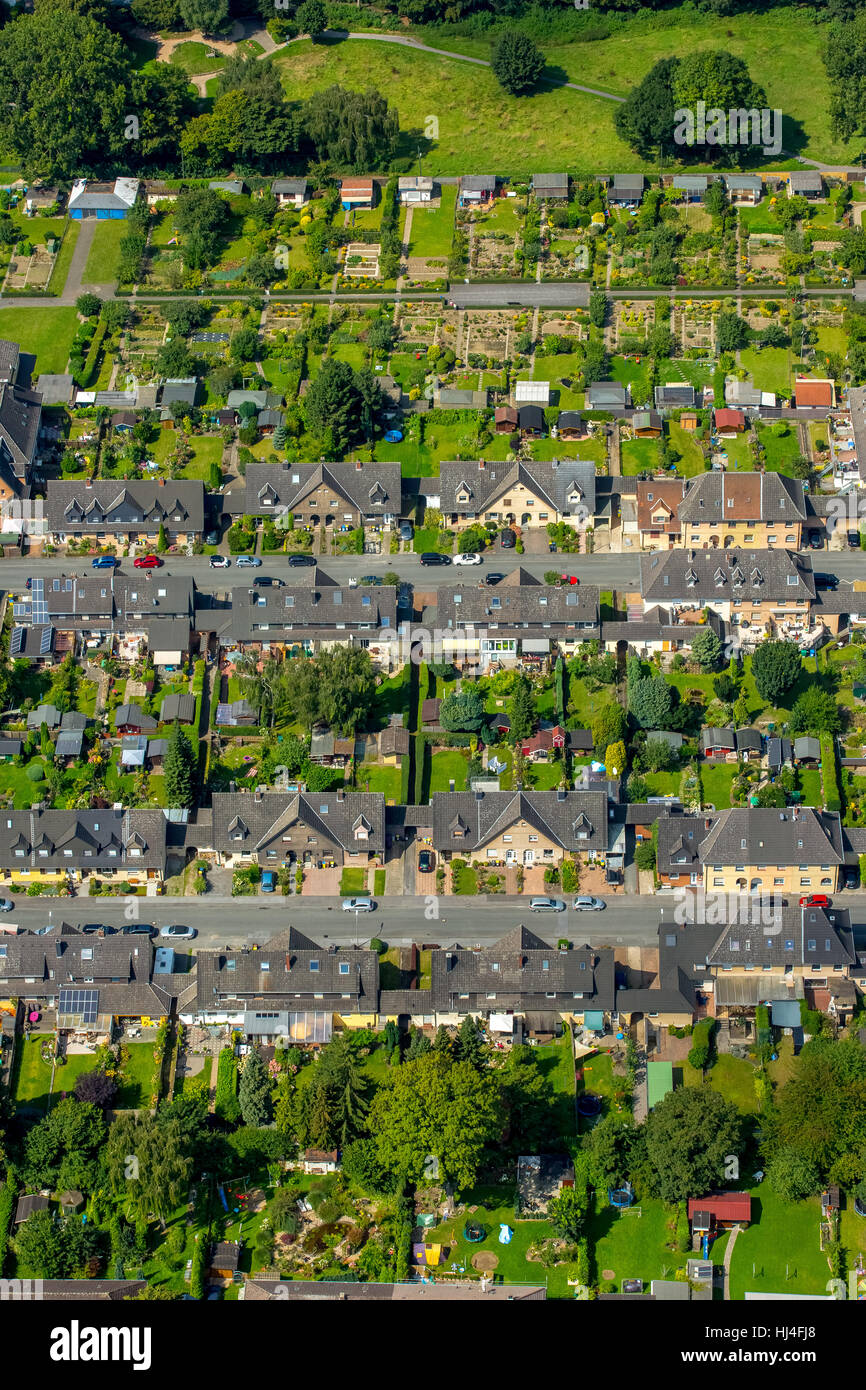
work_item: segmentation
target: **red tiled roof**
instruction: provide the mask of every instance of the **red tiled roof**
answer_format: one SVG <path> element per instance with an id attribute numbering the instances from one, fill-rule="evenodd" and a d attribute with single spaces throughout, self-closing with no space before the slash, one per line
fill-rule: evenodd
<path id="1" fill-rule="evenodd" d="M 726 408 L 722 408 L 715 411 L 715 423 L 718 428 L 732 428 L 738 430 L 744 429 L 745 425 L 745 421 L 743 413 L 738 410 Z"/>
<path id="2" fill-rule="evenodd" d="M 688 1208 L 688 1218 L 690 1222 L 697 1212 L 708 1212 L 718 1219 L 727 1222 L 751 1222 L 751 1198 L 748 1193 L 728 1192 L 700 1198 L 689 1199 Z"/>
<path id="3" fill-rule="evenodd" d="M 795 388 L 795 398 L 797 406 L 810 406 L 830 408 L 833 404 L 833 385 L 831 381 L 825 380 L 802 379 L 797 378 Z"/>

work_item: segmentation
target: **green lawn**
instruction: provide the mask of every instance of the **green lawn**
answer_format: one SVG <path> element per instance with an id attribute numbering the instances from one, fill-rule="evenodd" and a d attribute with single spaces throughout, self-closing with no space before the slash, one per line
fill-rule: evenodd
<path id="1" fill-rule="evenodd" d="M 569 1266 L 563 1264 L 547 1270 L 538 1263 L 527 1260 L 527 1251 L 532 1243 L 549 1237 L 554 1233 L 548 1221 L 515 1221 L 513 1188 L 479 1188 L 464 1195 L 467 1206 L 473 1208 L 472 1220 L 483 1225 L 487 1234 L 482 1242 L 471 1244 L 463 1238 L 466 1217 L 459 1214 L 426 1233 L 425 1240 L 428 1244 L 439 1243 L 446 1247 L 442 1273 L 450 1275 L 452 1263 L 458 1267 L 455 1273 L 471 1277 L 474 1273 L 471 1263 L 472 1256 L 482 1251 L 494 1253 L 498 1260 L 496 1274 L 506 1282 L 521 1283 L 547 1283 L 547 1298 L 572 1298 L 574 1291 L 568 1285 Z M 510 1245 L 499 1244 L 499 1230 L 502 1224 L 509 1226 L 514 1233 Z"/>
<path id="2" fill-rule="evenodd" d="M 679 771 L 663 772 L 643 774 L 643 778 L 647 785 L 649 795 L 654 796 L 677 795 L 679 790 L 681 775 Z"/>
<path id="3" fill-rule="evenodd" d="M 172 66 L 181 67 L 189 76 L 197 76 L 217 72 L 224 67 L 226 59 L 224 55 L 218 53 L 214 56 L 208 57 L 209 48 L 206 44 L 198 42 L 184 42 L 177 46 L 171 53 L 169 60 Z"/>
<path id="4" fill-rule="evenodd" d="M 707 1085 L 722 1095 L 745 1114 L 755 1113 L 759 1108 L 754 1086 L 756 1068 L 748 1060 L 721 1053 L 706 1074 L 706 1078 L 702 1081 L 701 1073 L 695 1069 L 686 1061 L 675 1067 L 675 1081 L 677 1070 L 681 1070 L 683 1083 L 687 1086 Z"/>
<path id="5" fill-rule="evenodd" d="M 98 222 L 83 274 L 83 282 L 89 284 L 106 284 L 118 280 L 121 257 L 120 241 L 129 234 L 128 224 L 123 220 Z"/>
<path id="6" fill-rule="evenodd" d="M 765 450 L 765 466 L 767 470 L 790 474 L 792 461 L 800 455 L 800 447 L 797 429 L 789 426 L 787 433 L 781 436 L 776 435 L 772 426 L 765 427 L 756 426 L 757 435 Z"/>
<path id="7" fill-rule="evenodd" d="M 729 808 L 731 804 L 730 793 L 732 783 L 739 771 L 739 764 L 715 763 L 701 759 L 700 774 L 704 801 L 715 806 L 720 810 Z"/>
<path id="8" fill-rule="evenodd" d="M 129 1059 L 122 1071 L 120 1085 L 114 1104 L 117 1109 L 136 1109 L 150 1106 L 155 1076 L 154 1047 L 152 1042 L 125 1043 L 124 1048 L 129 1054 Z"/>
<path id="9" fill-rule="evenodd" d="M 642 1198 L 639 1207 L 621 1212 L 606 1204 L 589 1219 L 589 1234 L 594 1246 L 595 1262 L 599 1279 L 605 1278 L 605 1271 L 610 1271 L 618 1289 L 624 1279 L 641 1278 L 647 1286 L 652 1279 L 674 1278 L 677 1270 L 685 1267 L 689 1255 L 676 1253 L 666 1247 L 673 1237 L 671 1225 L 676 1215 L 658 1200 Z"/>
<path id="10" fill-rule="evenodd" d="M 790 394 L 792 387 L 792 370 L 793 356 L 790 348 L 776 348 L 766 347 L 761 349 L 743 349 L 740 354 L 739 365 L 749 373 L 756 388 L 764 391 Z"/>
<path id="11" fill-rule="evenodd" d="M 412 213 L 410 252 L 411 256 L 447 259 L 450 253 L 454 229 L 457 184 L 441 186 L 440 207 L 427 209 L 420 205 L 413 206 Z"/>
<path id="12" fill-rule="evenodd" d="M 364 764 L 356 769 L 355 785 L 359 791 L 367 791 L 379 793 L 383 793 L 387 800 L 399 801 L 401 788 L 401 769 L 397 767 L 392 767 L 369 764 Z"/>
<path id="13" fill-rule="evenodd" d="M 53 293 L 59 295 L 63 293 L 71 262 L 80 232 L 80 223 L 71 221 L 67 226 L 61 247 L 57 255 L 56 260 L 49 283 L 49 287 Z"/>
<path id="14" fill-rule="evenodd" d="M 645 471 L 653 471 L 659 467 L 661 459 L 659 440 L 649 439 L 624 440 L 621 444 L 621 467 L 623 476 L 636 475 Z"/>
<path id="15" fill-rule="evenodd" d="M 39 308 L 0 308 L 0 337 L 20 343 L 23 350 L 35 354 L 37 361 L 34 378 L 41 374 L 65 373 L 70 348 L 77 326 L 77 316 L 74 306 L 60 307 L 47 305 Z"/>
<path id="16" fill-rule="evenodd" d="M 681 454 L 681 460 L 677 465 L 677 474 L 683 476 L 693 476 L 706 471 L 706 464 L 702 450 L 692 434 L 685 430 L 676 421 L 671 421 L 668 426 L 670 442 L 673 448 Z"/>
<path id="17" fill-rule="evenodd" d="M 454 791 L 466 791 L 467 781 L 468 755 L 459 750 L 449 750 L 432 754 L 430 761 L 430 796 L 435 792 L 446 792 L 450 790 L 450 780 L 454 780 Z"/>
<path id="18" fill-rule="evenodd" d="M 345 866 L 342 871 L 339 888 L 340 895 L 351 896 L 367 895 L 369 891 L 367 884 L 368 872 L 366 868 Z"/>
<path id="19" fill-rule="evenodd" d="M 820 1219 L 820 1204 L 817 1198 L 797 1203 L 782 1203 L 765 1182 L 752 1190 L 752 1224 L 738 1235 L 731 1263 L 730 1284 L 732 1300 L 742 1299 L 746 1291 L 806 1294 L 825 1293 L 829 1273 L 826 1255 L 819 1250 L 818 1228 Z"/>
<path id="20" fill-rule="evenodd" d="M 726 459 L 727 467 L 742 471 L 754 471 L 754 459 L 750 449 L 748 432 L 723 439 L 721 450 Z"/>

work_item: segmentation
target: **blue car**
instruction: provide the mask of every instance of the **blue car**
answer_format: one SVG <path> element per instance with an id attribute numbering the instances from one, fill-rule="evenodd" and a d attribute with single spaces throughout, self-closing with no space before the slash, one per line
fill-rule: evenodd
<path id="1" fill-rule="evenodd" d="M 97 569 L 112 569 L 120 563 L 116 556 L 97 556 L 92 561 L 92 568 Z"/>
<path id="2" fill-rule="evenodd" d="M 263 871 L 261 882 L 261 891 L 267 893 L 273 893 L 276 888 L 277 879 L 275 871 Z"/>

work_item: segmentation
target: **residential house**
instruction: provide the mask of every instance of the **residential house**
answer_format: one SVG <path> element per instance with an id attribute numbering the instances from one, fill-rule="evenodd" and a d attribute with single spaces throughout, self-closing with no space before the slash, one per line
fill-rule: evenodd
<path id="1" fill-rule="evenodd" d="M 654 392 L 654 398 L 657 411 L 670 411 L 685 408 L 693 408 L 700 404 L 696 390 L 689 382 L 673 382 L 656 386 Z"/>
<path id="2" fill-rule="evenodd" d="M 69 538 L 90 537 L 102 546 L 156 543 L 162 525 L 169 544 L 188 545 L 200 540 L 204 525 L 204 484 L 199 480 L 166 481 L 50 480 L 46 487 L 47 528 L 54 543 L 64 543 Z"/>
<path id="3" fill-rule="evenodd" d="M 128 217 L 139 196 L 141 185 L 138 179 L 122 177 L 115 180 L 113 184 L 80 179 L 75 182 L 69 196 L 67 211 L 72 220 L 122 220 Z"/>
<path id="4" fill-rule="evenodd" d="M 172 723 L 177 721 L 183 724 L 191 724 L 195 721 L 196 707 L 196 700 L 194 695 L 189 693 L 172 693 L 164 698 L 160 711 L 160 723 Z"/>
<path id="5" fill-rule="evenodd" d="M 271 185 L 271 192 L 276 198 L 279 205 L 300 208 L 307 202 L 309 186 L 308 180 L 304 178 L 283 178 L 274 180 Z"/>
<path id="6" fill-rule="evenodd" d="M 284 525 L 290 513 L 296 526 L 314 527 L 321 524 L 345 531 L 362 527 L 377 529 L 393 526 L 402 512 L 402 484 L 400 463 L 357 463 L 282 464 L 252 463 L 247 468 L 243 506 L 245 514 L 273 518 Z"/>
<path id="7" fill-rule="evenodd" d="M 567 952 L 555 949 L 523 924 L 510 931 L 497 942 L 478 951 L 453 947 L 431 953 L 431 988 L 408 991 L 380 991 L 381 1017 L 407 1017 L 416 1024 L 456 1026 L 468 1015 L 486 1018 L 491 1033 L 518 1041 L 540 1033 L 556 1036 L 564 1024 L 579 1023 L 602 1032 L 614 1006 L 614 966 L 612 949 L 577 945 Z"/>
<path id="8" fill-rule="evenodd" d="M 645 188 L 645 177 L 641 174 L 615 174 L 611 185 L 608 189 L 608 204 L 619 206 L 636 206 L 640 204 Z"/>
<path id="9" fill-rule="evenodd" d="M 739 1192 L 718 1192 L 705 1197 L 688 1199 L 688 1217 L 693 1235 L 717 1234 L 721 1231 L 730 1229 L 735 1226 L 749 1226 L 751 1219 L 751 1196 L 747 1193 Z"/>
<path id="10" fill-rule="evenodd" d="M 643 658 L 664 654 L 690 651 L 695 638 L 702 630 L 701 624 L 684 621 L 677 607 L 652 606 L 641 615 L 639 607 L 630 606 L 626 622 L 604 622 L 602 626 L 602 640 L 605 650 L 619 655 L 631 651 Z M 710 611 L 705 620 L 721 640 L 725 631 L 725 625 L 714 612 Z"/>
<path id="11" fill-rule="evenodd" d="M 811 611 L 817 595 L 810 557 L 780 548 L 751 552 L 728 549 L 719 554 L 711 550 L 676 549 L 663 554 L 654 553 L 641 556 L 641 598 L 645 615 L 660 603 L 672 605 L 676 622 L 702 624 L 707 609 L 731 627 L 734 640 L 740 647 L 751 648 L 770 635 L 792 640 L 804 640 L 814 620 Z M 825 613 L 820 621 L 830 631 L 838 631 L 841 614 Z"/>
<path id="12" fill-rule="evenodd" d="M 196 609 L 195 624 L 205 641 L 213 640 L 223 651 L 303 652 L 312 653 L 340 643 L 363 648 L 369 652 L 372 661 L 388 670 L 401 657 L 397 640 L 397 592 L 395 586 L 366 586 L 340 585 L 319 569 L 303 571 L 303 579 L 292 576 L 279 588 L 237 588 L 232 592 L 230 607 L 220 603 L 204 604 Z"/>
<path id="13" fill-rule="evenodd" d="M 457 533 L 474 524 L 492 522 L 499 526 L 544 527 L 549 523 L 590 520 L 595 512 L 595 467 L 593 462 L 563 459 L 549 462 L 442 461 L 438 479 L 427 479 L 426 506 L 440 510 L 447 525 Z"/>
<path id="14" fill-rule="evenodd" d="M 496 433 L 511 433 L 517 430 L 519 421 L 518 412 L 515 407 L 508 405 L 495 407 L 494 414 L 494 428 Z"/>
<path id="15" fill-rule="evenodd" d="M 353 178 L 343 178 L 340 183 L 340 192 L 341 204 L 344 210 L 363 209 L 371 209 L 374 204 L 376 193 L 376 185 L 372 178 Z"/>
<path id="16" fill-rule="evenodd" d="M 762 198 L 763 184 L 760 175 L 723 175 L 725 187 L 732 205 L 737 206 L 755 206 L 759 204 Z"/>
<path id="17" fill-rule="evenodd" d="M 594 383 L 588 386 L 585 397 L 585 405 L 587 410 L 612 412 L 625 412 L 630 404 L 630 389 L 628 385 L 624 385 L 614 381 L 604 381 Z"/>
<path id="18" fill-rule="evenodd" d="M 549 587 L 520 566 L 508 574 L 495 588 L 446 586 L 439 590 L 438 625 L 444 659 L 462 668 L 486 673 L 493 667 L 531 663 L 550 659 L 555 650 L 571 656 L 583 642 L 599 639 L 599 589 L 594 586 L 581 584 L 562 587 Z"/>
<path id="19" fill-rule="evenodd" d="M 650 480 L 637 480 L 637 526 L 641 547 L 673 549 L 680 541 L 679 508 L 685 492 L 685 480 L 680 479 Z"/>
<path id="20" fill-rule="evenodd" d="M 815 171 L 798 171 L 790 173 L 787 178 L 788 197 L 801 196 L 813 201 L 824 197 L 824 186 L 820 172 Z"/>
<path id="21" fill-rule="evenodd" d="M 39 461 L 38 443 L 42 426 L 42 394 L 31 389 L 30 358 L 22 355 L 18 344 L 8 340 L 0 340 L 0 503 L 30 497 L 30 486 Z"/>
<path id="22" fill-rule="evenodd" d="M 807 408 L 814 408 L 828 411 L 836 407 L 836 399 L 835 384 L 832 379 L 817 379 L 797 377 L 795 381 L 794 403 L 798 409 Z"/>
<path id="23" fill-rule="evenodd" d="M 402 176 L 398 178 L 398 200 L 404 204 L 427 204 L 431 202 L 434 196 L 434 182 L 433 177 L 418 175 L 416 176 Z"/>
<path id="24" fill-rule="evenodd" d="M 534 174 L 532 180 L 532 192 L 539 201 L 567 202 L 569 194 L 569 181 L 567 173 L 554 173 L 552 174 Z"/>
<path id="25" fill-rule="evenodd" d="M 379 971 L 377 953 L 367 948 L 321 945 L 291 927 L 255 952 L 246 947 L 236 950 L 200 951 L 197 956 L 197 995 L 180 1014 L 181 1022 L 208 1025 L 227 1023 L 243 1032 L 245 1036 L 262 1042 L 281 1039 L 295 1045 L 311 1044 L 322 1045 L 331 1039 L 335 1018 L 341 1026 L 375 1026 L 377 1020 Z"/>
<path id="26" fill-rule="evenodd" d="M 91 875 L 118 881 L 126 879 L 140 883 L 164 877 L 166 851 L 166 822 L 162 811 L 118 810 L 32 810 L 26 811 L 4 811 L 0 819 L 0 869 L 6 878 L 24 882 L 71 880 L 79 882 Z"/>
<path id="27" fill-rule="evenodd" d="M 321 867 L 325 862 L 339 865 L 364 865 L 384 857 L 385 841 L 384 796 L 380 793 L 311 792 L 279 793 L 259 789 L 252 793 L 213 793 L 213 847 L 224 864 L 255 862 L 263 868 L 277 868 L 297 864 L 310 868 Z"/>
<path id="28" fill-rule="evenodd" d="M 603 792 L 541 791 L 525 792 L 446 792 L 433 794 L 433 844 L 446 863 L 453 858 L 478 858 L 490 862 L 528 866 L 535 864 L 560 865 L 567 855 L 578 856 L 584 861 L 605 865 L 609 842 L 607 793 Z"/>
<path id="29" fill-rule="evenodd" d="M 115 712 L 115 723 L 118 735 L 131 734 L 140 734 L 157 728 L 157 721 L 142 710 L 140 706 L 134 703 L 127 703 L 118 706 Z"/>
<path id="30" fill-rule="evenodd" d="M 754 893 L 784 893 L 833 892 L 837 887 L 845 856 L 839 814 L 812 808 L 794 806 L 784 811 L 766 808 L 738 808 L 689 817 L 670 813 L 659 820 L 658 870 L 660 882 L 667 887 L 703 886 L 707 892 Z"/>
<path id="31" fill-rule="evenodd" d="M 715 408 L 714 413 L 715 428 L 718 434 L 727 435 L 744 432 L 746 428 L 746 418 L 742 411 L 736 409 L 722 408 Z"/>
<path id="32" fill-rule="evenodd" d="M 41 630 L 36 619 L 47 617 L 56 638 L 53 649 L 57 655 L 117 643 L 121 654 L 133 658 L 145 644 L 157 666 L 178 665 L 190 649 L 194 586 L 193 580 L 160 573 L 155 582 L 136 573 L 126 577 L 116 572 L 92 571 L 79 578 L 33 576 L 30 592 L 15 606 L 16 618 L 34 633 Z"/>
<path id="33" fill-rule="evenodd" d="M 746 728 L 736 730 L 736 749 L 738 757 L 741 761 L 759 761 L 763 751 L 763 737 L 759 729 Z"/>
<path id="34" fill-rule="evenodd" d="M 460 177 L 457 206 L 462 208 L 476 206 L 495 197 L 497 182 L 496 176 L 474 175 L 465 175 Z"/>
<path id="35" fill-rule="evenodd" d="M 798 551 L 802 541 L 802 530 L 807 514 L 807 504 L 802 482 L 775 472 L 713 472 L 700 475 L 685 482 L 678 514 L 680 525 L 680 544 L 725 549 L 734 546 L 757 550 L 779 546 Z"/>

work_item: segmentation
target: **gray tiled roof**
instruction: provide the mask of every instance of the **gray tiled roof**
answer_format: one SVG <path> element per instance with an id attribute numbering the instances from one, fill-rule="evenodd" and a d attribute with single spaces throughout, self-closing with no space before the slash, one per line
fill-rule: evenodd
<path id="1" fill-rule="evenodd" d="M 585 404 L 587 409 L 624 409 L 628 405 L 629 397 L 629 387 L 614 381 L 602 381 L 590 384 L 586 391 Z"/>
<path id="2" fill-rule="evenodd" d="M 493 945 L 480 951 L 460 949 L 439 950 L 431 953 L 431 1011 L 457 1011 L 461 1013 L 535 1009 L 548 1010 L 560 1007 L 612 1010 L 614 999 L 614 973 L 613 950 L 598 950 L 585 945 L 561 952 L 521 924 Z M 427 1006 L 418 1000 L 412 1012 L 428 1012 Z"/>
<path id="3" fill-rule="evenodd" d="M 521 484 L 541 501 L 562 514 L 575 514 L 582 505 L 592 517 L 595 510 L 595 467 L 592 462 L 565 459 L 546 463 L 534 462 L 524 463 L 486 462 L 483 468 L 471 461 L 442 461 L 437 485 L 431 480 L 439 499 L 439 508 L 445 513 L 468 515 L 482 514 L 507 495 L 509 489 Z M 458 493 L 468 492 L 468 502 L 458 501 Z"/>
<path id="4" fill-rule="evenodd" d="M 165 698 L 162 704 L 160 712 L 160 722 L 171 722 L 175 720 L 192 723 L 194 719 L 196 703 L 195 696 L 189 693 L 172 693 Z"/>
<path id="5" fill-rule="evenodd" d="M 497 835 L 523 820 L 562 848 L 574 851 L 606 851 L 608 846 L 607 795 L 603 792 L 501 791 L 497 792 L 440 792 L 433 795 L 433 841 L 438 849 L 470 854 L 481 848 Z"/>
<path id="6" fill-rule="evenodd" d="M 264 589 L 239 587 L 232 590 L 232 611 L 221 614 L 215 626 L 223 643 L 231 642 L 301 640 L 307 633 L 345 631 L 348 639 L 353 632 L 384 629 L 397 633 L 397 592 L 394 586 L 342 586 L 319 570 L 306 569 L 298 580 L 290 570 L 284 586 Z M 196 623 L 200 626 L 205 621 L 206 609 L 199 612 Z"/>
<path id="7" fill-rule="evenodd" d="M 84 533 L 138 531 L 148 527 L 155 531 L 162 522 L 168 529 L 199 533 L 204 526 L 204 486 L 201 481 L 133 482 L 95 480 L 88 486 L 84 481 L 52 480 L 46 484 L 46 513 L 49 532 Z"/>
<path id="8" fill-rule="evenodd" d="M 438 622 L 441 628 L 457 628 L 471 623 L 487 629 L 494 622 L 498 629 L 572 628 L 576 625 L 597 629 L 599 621 L 599 589 L 595 586 L 582 584 L 560 588 L 544 584 L 520 567 L 509 573 L 503 581 L 493 589 L 444 587 L 439 591 Z M 586 632 L 587 639 L 596 634 Z"/>
<path id="9" fill-rule="evenodd" d="M 97 810 L 4 811 L 0 817 L 0 867 L 11 869 L 36 868 L 52 872 L 73 868 L 88 870 L 165 869 L 165 817 L 159 811 L 103 809 Z"/>
<path id="10" fill-rule="evenodd" d="M 9 383 L 0 384 L 0 455 L 11 467 L 17 477 L 23 478 L 34 459 L 42 413 L 42 398 L 40 394 Z"/>
<path id="11" fill-rule="evenodd" d="M 728 865 L 745 862 L 753 864 L 757 862 L 782 865 L 807 864 L 840 864 L 845 860 L 839 814 L 806 807 L 781 810 L 766 808 L 735 808 L 716 815 L 702 845 L 702 857 L 706 863 Z"/>
<path id="12" fill-rule="evenodd" d="M 290 848 L 301 858 L 308 831 L 317 836 L 322 845 L 352 853 L 385 852 L 384 796 L 380 793 L 235 793 L 213 794 L 213 845 L 222 852 L 258 855 L 261 863 L 267 865 L 267 848 L 276 849 L 278 859 L 288 856 Z M 286 842 L 286 832 L 293 834 L 294 844 Z M 366 837 L 358 835 L 366 829 Z"/>
<path id="13" fill-rule="evenodd" d="M 805 520 L 806 508 L 802 482 L 774 472 L 756 473 L 728 473 L 710 472 L 688 481 L 683 500 L 678 509 L 679 520 L 689 522 L 719 522 L 748 520 L 785 523 Z"/>
<path id="14" fill-rule="evenodd" d="M 782 548 L 750 551 L 728 550 L 695 550 L 679 549 L 663 553 L 655 552 L 641 555 L 641 593 L 644 599 L 656 602 L 718 600 L 725 602 L 748 597 L 769 601 L 790 600 L 814 600 L 816 591 L 810 558 Z"/>
<path id="15" fill-rule="evenodd" d="M 378 957 L 374 951 L 343 946 L 339 948 L 317 944 L 292 927 L 285 933 L 272 939 L 265 948 L 255 951 L 244 948 L 234 951 L 200 951 L 197 957 L 197 1008 L 204 1013 L 235 999 L 248 1008 L 264 1004 L 271 1009 L 279 1004 L 297 1011 L 306 1003 L 319 1010 L 336 1006 L 343 1012 L 375 1012 L 378 1005 Z"/>
<path id="16" fill-rule="evenodd" d="M 248 467 L 246 475 L 246 513 L 264 515 L 297 510 L 307 496 L 322 484 L 331 491 L 339 509 L 348 506 L 366 516 L 400 514 L 402 499 L 401 464 L 387 463 L 364 463 L 360 468 L 353 463 L 290 464 L 281 465 L 254 463 Z"/>
<path id="17" fill-rule="evenodd" d="M 115 714 L 115 722 L 117 727 L 124 725 L 131 725 L 143 730 L 157 729 L 157 721 L 149 715 L 145 713 L 137 703 L 125 703 L 117 707 Z"/>
<path id="18" fill-rule="evenodd" d="M 291 196 L 301 194 L 304 198 L 309 186 L 307 178 L 280 178 L 274 180 L 271 185 L 271 191 L 275 194 L 283 194 Z"/>

